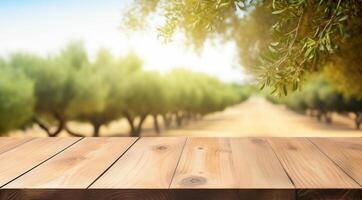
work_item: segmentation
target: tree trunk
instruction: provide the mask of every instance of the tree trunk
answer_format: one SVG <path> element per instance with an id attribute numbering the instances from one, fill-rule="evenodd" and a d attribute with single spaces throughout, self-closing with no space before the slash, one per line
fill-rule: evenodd
<path id="1" fill-rule="evenodd" d="M 182 125 L 182 114 L 181 114 L 177 112 L 176 111 L 175 116 L 176 122 L 178 127 L 181 127 Z"/>
<path id="2" fill-rule="evenodd" d="M 139 134 L 136 130 L 134 130 L 130 132 L 130 137 L 139 137 L 140 136 L 140 132 Z"/>
<path id="3" fill-rule="evenodd" d="M 166 128 L 170 128 L 171 123 L 172 119 L 172 115 L 162 114 L 163 121 Z"/>
<path id="4" fill-rule="evenodd" d="M 49 135 L 47 136 L 51 135 L 50 131 L 47 125 L 44 124 L 46 123 L 41 122 L 40 119 L 39 119 L 36 117 L 34 117 L 33 120 L 36 124 L 39 124 L 37 125 Z"/>
<path id="5" fill-rule="evenodd" d="M 136 133 L 138 138 L 141 134 L 142 130 L 142 126 L 147 116 L 148 115 L 142 115 L 140 118 L 140 120 L 136 128 Z"/>
<path id="6" fill-rule="evenodd" d="M 355 113 L 356 116 L 355 121 L 356 128 L 358 131 L 361 127 L 362 119 L 362 115 L 358 112 Z"/>
<path id="7" fill-rule="evenodd" d="M 93 137 L 99 137 L 100 136 L 100 132 L 101 124 L 96 123 L 92 124 L 93 126 L 93 131 L 94 129 L 93 133 Z"/>
<path id="8" fill-rule="evenodd" d="M 317 111 L 316 116 L 318 121 L 320 122 L 322 119 L 322 115 L 323 115 L 321 111 Z"/>
<path id="9" fill-rule="evenodd" d="M 154 128 L 156 133 L 159 134 L 160 133 L 160 129 L 157 117 L 157 115 L 153 115 Z"/>
<path id="10" fill-rule="evenodd" d="M 54 132 L 53 133 L 51 137 L 55 137 L 63 130 L 65 125 L 65 121 L 64 117 L 63 117 L 60 115 L 56 113 L 55 112 L 54 116 L 58 121 L 58 126 L 56 131 Z"/>
<path id="11" fill-rule="evenodd" d="M 190 119 L 189 114 L 190 113 L 186 112 L 182 114 L 182 116 L 184 124 L 187 124 L 188 123 Z"/>
<path id="12" fill-rule="evenodd" d="M 198 120 L 197 115 L 197 113 L 193 113 L 192 115 L 192 119 L 195 121 L 197 121 Z"/>
<path id="13" fill-rule="evenodd" d="M 331 124 L 332 122 L 332 113 L 328 112 L 327 111 L 324 115 L 325 117 L 325 121 L 327 124 Z"/>
<path id="14" fill-rule="evenodd" d="M 67 133 L 72 136 L 77 137 L 84 137 L 86 136 L 79 133 L 77 133 L 69 129 L 68 126 L 64 125 L 66 126 L 64 128 Z"/>
<path id="15" fill-rule="evenodd" d="M 134 123 L 134 118 L 131 117 L 129 113 L 125 112 L 124 115 L 129 124 L 130 128 L 130 136 L 134 136 L 138 133 L 136 133 L 136 129 Z"/>
<path id="16" fill-rule="evenodd" d="M 34 122 L 39 125 L 39 127 L 45 131 L 47 133 L 48 137 L 54 137 L 58 136 L 59 133 L 64 129 L 65 125 L 65 118 L 60 115 L 56 113 L 54 113 L 54 116 L 58 123 L 57 129 L 53 132 L 50 130 L 49 126 L 44 123 L 39 119 L 35 117 L 34 118 Z"/>

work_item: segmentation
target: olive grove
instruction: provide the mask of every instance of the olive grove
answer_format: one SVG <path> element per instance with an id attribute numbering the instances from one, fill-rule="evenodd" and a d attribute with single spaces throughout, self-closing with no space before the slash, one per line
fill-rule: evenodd
<path id="1" fill-rule="evenodd" d="M 159 120 L 163 119 L 163 124 L 168 128 L 172 122 L 180 126 L 186 121 L 198 118 L 209 113 L 222 110 L 245 99 L 241 91 L 242 86 L 237 86 L 224 83 L 210 76 L 181 69 L 176 69 L 165 74 L 149 71 L 143 69 L 143 61 L 136 55 L 131 53 L 122 57 L 115 57 L 105 49 L 101 49 L 92 62 L 82 44 L 76 42 L 70 44 L 55 55 L 44 57 L 23 53 L 17 53 L 12 55 L 7 59 L 0 60 L 0 103 L 0 132 L 5 133 L 11 130 L 37 124 L 50 137 L 54 137 L 65 131 L 74 136 L 88 135 L 68 126 L 68 121 L 75 121 L 89 123 L 93 128 L 93 136 L 101 136 L 101 127 L 115 120 L 124 119 L 128 122 L 131 136 L 139 136 L 142 131 L 142 127 L 146 117 L 151 116 L 154 122 L 155 131 L 159 133 L 161 129 Z"/>

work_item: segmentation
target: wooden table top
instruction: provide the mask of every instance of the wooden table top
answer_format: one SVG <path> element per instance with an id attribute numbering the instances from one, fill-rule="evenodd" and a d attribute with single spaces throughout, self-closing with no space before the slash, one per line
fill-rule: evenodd
<path id="1" fill-rule="evenodd" d="M 314 199 L 327 198 L 362 199 L 362 138 L 224 138 L 172 137 L 147 137 L 137 138 L 125 137 L 117 138 L 113 137 L 103 138 L 77 138 L 0 138 L 0 199 L 65 199 L 74 198 L 93 199 L 97 197 L 140 199 L 266 199 Z"/>

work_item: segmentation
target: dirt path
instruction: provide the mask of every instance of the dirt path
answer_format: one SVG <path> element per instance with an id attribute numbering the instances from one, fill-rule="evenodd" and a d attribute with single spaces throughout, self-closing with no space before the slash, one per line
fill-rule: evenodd
<path id="1" fill-rule="evenodd" d="M 313 118 L 290 111 L 283 105 L 275 105 L 260 97 L 253 97 L 241 104 L 230 108 L 222 112 L 213 114 L 206 117 L 201 121 L 189 125 L 182 129 L 178 130 L 169 131 L 164 134 L 169 135 L 187 135 L 210 136 L 240 136 L 253 137 L 257 136 L 280 137 L 300 137 L 304 136 L 317 137 L 343 137 L 362 136 L 362 130 L 358 131 L 354 129 L 353 120 L 337 115 L 333 116 L 334 122 L 330 125 L 319 122 Z"/>
<path id="2" fill-rule="evenodd" d="M 174 128 L 170 130 L 164 130 L 160 136 L 213 136 L 244 137 L 259 137 L 263 136 L 272 137 L 300 137 L 304 136 L 315 137 L 362 137 L 362 130 L 358 131 L 354 129 L 353 120 L 337 115 L 333 116 L 334 124 L 328 125 L 319 122 L 313 118 L 290 111 L 284 105 L 275 105 L 260 97 L 253 97 L 243 103 L 229 108 L 222 112 L 215 113 L 211 115 L 205 116 L 202 120 L 189 123 L 181 128 Z M 102 135 L 107 136 L 118 134 L 126 136 L 128 131 L 128 125 L 125 120 L 120 120 L 101 129 Z M 47 136 L 36 126 L 26 131 L 16 131 L 10 134 L 16 136 Z M 70 123 L 70 127 L 74 130 L 84 133 L 91 133 L 92 128 L 88 124 Z M 157 136 L 153 130 L 153 123 L 150 118 L 145 121 L 144 136 Z M 61 136 L 67 136 L 67 133 L 62 133 Z"/>

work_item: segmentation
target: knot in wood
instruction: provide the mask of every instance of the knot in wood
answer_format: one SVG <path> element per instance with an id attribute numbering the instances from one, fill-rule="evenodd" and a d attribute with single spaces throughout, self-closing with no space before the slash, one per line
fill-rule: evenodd
<path id="1" fill-rule="evenodd" d="M 297 148 L 295 146 L 288 144 L 288 147 L 287 145 L 288 150 L 297 151 Z"/>
<path id="2" fill-rule="evenodd" d="M 181 185 L 186 186 L 193 186 L 191 187 L 202 185 L 206 183 L 207 182 L 206 178 L 205 178 L 201 176 L 190 176 L 192 177 L 188 177 L 183 179 L 182 178 Z"/>
<path id="3" fill-rule="evenodd" d="M 158 145 L 153 148 L 158 151 L 162 151 L 168 149 L 168 146 L 164 145 Z"/>

